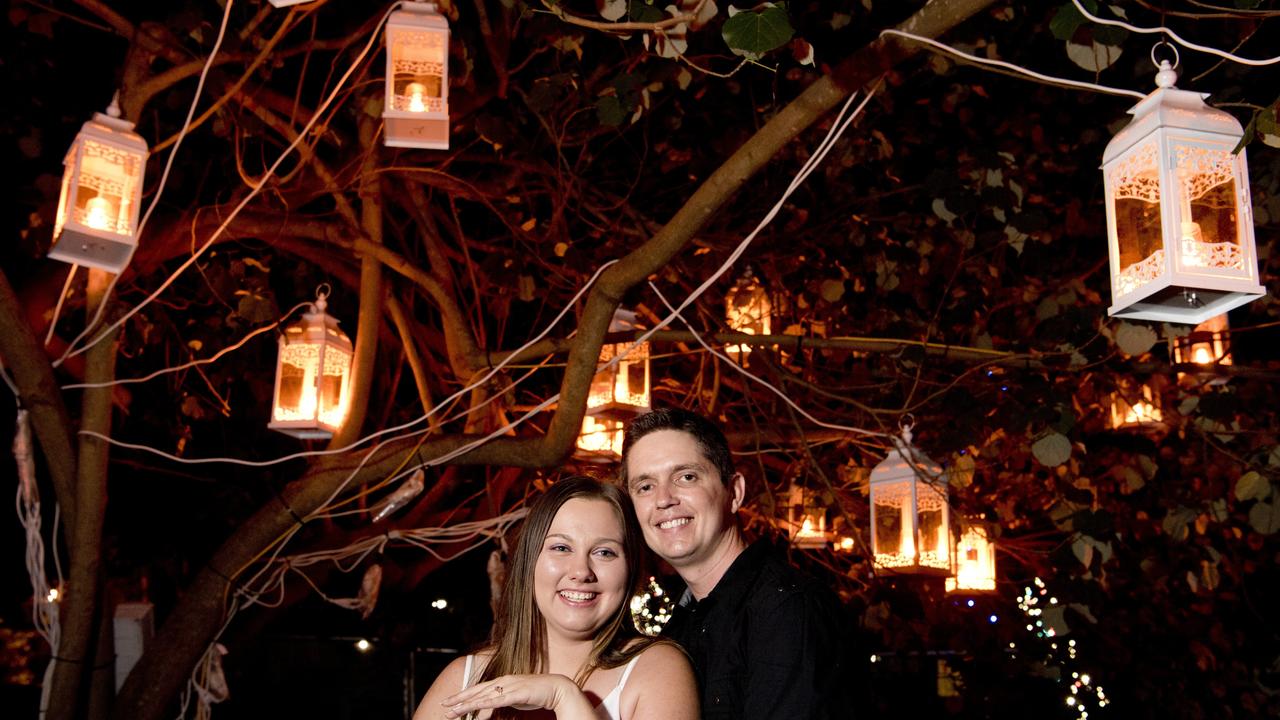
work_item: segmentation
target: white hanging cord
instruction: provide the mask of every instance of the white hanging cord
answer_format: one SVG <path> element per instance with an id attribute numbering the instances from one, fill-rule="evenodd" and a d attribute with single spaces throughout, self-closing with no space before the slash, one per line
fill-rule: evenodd
<path id="1" fill-rule="evenodd" d="M 727 363 L 730 367 L 750 380 L 766 388 L 804 417 L 820 427 L 874 437 L 891 437 L 891 434 L 827 422 L 817 418 L 792 400 L 785 392 L 766 380 L 753 373 L 742 365 L 708 343 L 700 332 L 684 317 L 677 312 L 654 283 L 650 280 L 649 285 L 667 309 L 675 314 L 703 347 L 709 352 Z"/>
<path id="2" fill-rule="evenodd" d="M 312 303 L 304 302 L 294 306 L 278 320 L 274 323 L 259 328 L 250 333 L 234 344 L 224 348 L 211 357 L 198 359 L 176 366 L 159 369 L 145 376 L 137 378 L 126 378 L 96 383 L 79 383 L 63 385 L 60 389 L 65 390 L 87 388 L 101 388 L 127 384 L 142 383 L 168 373 L 178 372 L 193 367 L 213 363 L 225 355 L 238 349 L 246 344 L 251 339 L 261 334 L 275 330 L 287 319 L 300 309 L 309 307 Z"/>
<path id="3" fill-rule="evenodd" d="M 929 38 L 912 33 L 893 29 L 882 30 L 880 35 L 895 35 L 923 43 L 948 54 L 963 58 L 976 64 L 1000 67 L 1022 75 L 1031 77 L 1048 83 L 1110 94 L 1144 98 L 1144 94 L 1136 91 L 1109 87 L 1097 84 L 1046 75 L 1005 61 L 986 58 L 964 52 Z"/>
<path id="4" fill-rule="evenodd" d="M 234 0 L 226 0 L 223 16 L 217 37 L 209 55 L 200 73 L 194 96 L 190 104 L 185 121 L 169 154 L 159 182 L 150 204 L 139 222 L 135 236 L 140 238 L 152 214 L 159 202 L 175 158 L 183 140 L 187 133 L 201 96 L 207 75 L 220 48 L 224 38 Z M 93 318 L 68 346 L 67 353 L 99 323 L 107 305 L 105 301 L 100 303 Z M 104 299 L 110 297 L 120 275 L 113 276 L 106 290 L 103 294 Z M 56 308 L 45 345 L 51 337 L 58 318 L 58 311 Z M 52 364 L 57 368 L 69 355 L 65 354 Z M 67 281 L 68 288 L 77 266 L 73 265 Z M 137 248 L 135 244 L 130 253 L 130 261 Z M 61 307 L 64 298 L 60 297 L 57 308 Z"/>
<path id="5" fill-rule="evenodd" d="M 552 331 L 557 323 L 567 314 L 607 268 L 619 261 L 611 260 L 601 266 L 556 316 L 545 327 L 542 331 L 510 354 L 481 377 L 437 403 L 435 407 L 417 419 L 372 433 L 342 448 L 300 452 L 271 460 L 259 461 L 249 461 L 236 458 L 219 457 L 211 458 L 182 458 L 149 446 L 121 441 L 93 431 L 81 430 L 79 434 L 97 438 L 115 446 L 147 452 L 176 462 L 188 464 L 226 463 L 252 467 L 264 467 L 306 457 L 346 453 L 369 441 L 386 435 L 403 431 L 425 422 L 450 403 L 486 382 L 513 361 L 521 352 L 542 339 Z M 396 440 L 415 436 L 429 430 L 423 430 L 392 438 Z"/>
<path id="6" fill-rule="evenodd" d="M 1280 56 L 1259 60 L 1244 58 L 1222 50 L 1208 46 L 1201 45 L 1184 39 L 1168 28 L 1143 28 L 1122 21 L 1101 18 L 1088 11 L 1079 0 L 1071 0 L 1076 8 L 1084 17 L 1098 24 L 1120 27 L 1138 34 L 1160 34 L 1189 49 L 1211 54 L 1239 64 L 1253 66 L 1265 66 L 1280 63 Z"/>
<path id="7" fill-rule="evenodd" d="M 366 45 L 340 78 L 335 87 L 316 110 L 312 117 L 296 135 L 295 139 L 283 150 L 276 160 L 253 185 L 251 191 L 239 202 L 205 242 L 198 248 L 154 291 L 82 348 L 74 349 L 74 345 L 67 350 L 55 365 L 86 351 L 122 325 L 153 301 L 190 267 L 216 242 L 252 199 L 256 197 L 284 161 L 309 135 L 312 128 L 342 91 L 346 83 L 354 73 L 380 37 L 380 29 L 389 16 L 400 4 L 395 2 L 384 14 L 374 29 Z"/>

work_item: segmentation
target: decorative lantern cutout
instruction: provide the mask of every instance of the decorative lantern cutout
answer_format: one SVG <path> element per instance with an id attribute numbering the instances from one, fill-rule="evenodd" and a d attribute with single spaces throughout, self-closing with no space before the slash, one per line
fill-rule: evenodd
<path id="1" fill-rule="evenodd" d="M 328 439 L 345 421 L 349 404 L 348 387 L 352 354 L 352 342 L 338 327 L 338 321 L 325 312 L 327 305 L 325 294 L 320 293 L 310 312 L 305 313 L 300 321 L 286 328 L 280 340 L 272 416 L 268 427 L 302 439 Z"/>
<path id="2" fill-rule="evenodd" d="M 1184 336 L 1170 338 L 1172 360 L 1175 365 L 1196 365 L 1211 371 L 1203 374 L 1202 379 L 1211 384 L 1223 384 L 1229 379 L 1212 374 L 1211 369 L 1219 365 L 1233 365 L 1231 349 L 1229 327 L 1227 315 L 1222 313 L 1196 326 L 1192 332 Z M 1188 374 L 1179 372 L 1177 378 L 1181 381 Z"/>
<path id="3" fill-rule="evenodd" d="M 1129 111 L 1135 118 L 1106 146 L 1103 161 L 1113 304 L 1107 312 L 1118 317 L 1196 324 L 1262 296 L 1266 292 L 1259 281 L 1245 150 L 1233 153 L 1243 133 L 1240 123 L 1227 112 L 1208 107 L 1202 100 L 1208 95 L 1175 89 L 1176 73 L 1168 61 L 1161 61 L 1156 79 L 1158 88 Z"/>
<path id="4" fill-rule="evenodd" d="M 590 387 L 586 413 L 593 416 L 603 416 L 625 419 L 647 412 L 650 408 L 650 386 L 649 343 L 645 342 L 631 347 L 631 343 L 606 344 L 602 346 L 599 361 L 602 365 L 618 357 L 617 363 L 596 372 Z M 619 309 L 615 313 L 609 327 L 610 333 L 631 331 L 637 329 L 635 313 Z"/>
<path id="5" fill-rule="evenodd" d="M 817 494 L 797 485 L 792 485 L 788 490 L 787 529 L 793 543 L 797 547 L 803 549 L 818 549 L 826 546 L 828 539 L 826 525 L 826 509 L 819 504 Z"/>
<path id="6" fill-rule="evenodd" d="M 624 433 L 624 425 L 623 421 L 606 418 L 599 418 L 588 415 L 584 417 L 581 433 L 577 439 L 575 457 L 592 462 L 617 462 L 621 458 Z"/>
<path id="7" fill-rule="evenodd" d="M 434 149 L 449 149 L 448 73 L 449 30 L 447 21 L 439 14 L 435 3 L 415 0 L 402 3 L 400 9 L 392 13 L 387 22 L 385 35 L 387 61 L 384 112 L 386 146 Z"/>
<path id="8" fill-rule="evenodd" d="M 726 295 L 726 322 L 729 328 L 737 332 L 754 335 L 769 335 L 771 331 L 773 309 L 768 291 L 748 268 Z M 726 346 L 726 352 L 742 361 L 751 351 L 751 346 L 739 344 Z"/>
<path id="9" fill-rule="evenodd" d="M 67 262 L 98 268 L 118 274 L 127 266 L 137 246 L 137 230 L 148 148 L 144 140 L 132 131 L 133 124 L 120 118 L 119 109 L 114 99 L 106 114 L 96 112 L 93 119 L 85 123 L 67 153 L 63 180 L 49 257 Z"/>
<path id="10" fill-rule="evenodd" d="M 1140 384 L 1120 377 L 1116 391 L 1111 395 L 1110 424 L 1112 429 L 1125 430 L 1162 429 L 1164 425 L 1161 398 L 1153 379 Z"/>
<path id="11" fill-rule="evenodd" d="M 940 466 L 911 445 L 910 427 L 904 429 L 902 440 L 894 438 L 895 445 L 886 458 L 872 470 L 870 480 L 872 550 L 876 567 L 886 572 L 904 574 L 951 575 L 950 535 L 947 498 L 947 482 Z"/>
<path id="12" fill-rule="evenodd" d="M 994 592 L 996 588 L 996 569 L 995 548 L 990 538 L 992 532 L 990 528 L 976 524 L 971 524 L 964 530 L 955 546 L 954 563 L 955 576 L 945 580 L 945 591 L 949 593 L 955 592 L 974 593 Z"/>

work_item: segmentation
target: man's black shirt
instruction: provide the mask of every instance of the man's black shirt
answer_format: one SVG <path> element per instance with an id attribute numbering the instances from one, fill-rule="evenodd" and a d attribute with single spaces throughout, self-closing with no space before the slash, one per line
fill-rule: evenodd
<path id="1" fill-rule="evenodd" d="M 846 718 L 852 716 L 847 707 L 842 707 L 840 688 L 843 647 L 838 600 L 830 590 L 789 564 L 781 550 L 760 539 L 741 553 L 707 597 L 698 602 L 687 596 L 687 602 L 677 607 L 663 634 L 679 643 L 689 654 L 701 687 L 703 717 L 772 720 Z"/>

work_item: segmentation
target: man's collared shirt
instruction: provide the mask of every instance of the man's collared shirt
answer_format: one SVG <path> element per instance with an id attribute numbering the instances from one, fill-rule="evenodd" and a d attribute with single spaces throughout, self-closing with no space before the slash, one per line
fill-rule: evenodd
<path id="1" fill-rule="evenodd" d="M 838 617 L 838 601 L 830 590 L 789 564 L 780 550 L 761 539 L 742 552 L 706 598 L 695 602 L 688 590 L 664 630 L 664 636 L 676 640 L 688 653 L 699 679 L 703 717 L 770 720 L 851 717 L 848 707 L 839 707 L 842 639 Z"/>

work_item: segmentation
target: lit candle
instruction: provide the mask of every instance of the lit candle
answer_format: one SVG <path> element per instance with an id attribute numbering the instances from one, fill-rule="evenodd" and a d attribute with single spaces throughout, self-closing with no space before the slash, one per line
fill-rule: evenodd
<path id="1" fill-rule="evenodd" d="M 423 84 L 414 82 L 407 85 L 405 89 L 409 97 L 409 110 L 412 112 L 425 112 L 427 108 L 424 99 L 426 92 L 426 88 Z"/>
<path id="2" fill-rule="evenodd" d="M 95 229 L 104 230 L 112 229 L 112 218 L 114 207 L 110 201 L 102 197 L 95 197 L 88 200 L 86 204 L 86 215 L 85 224 Z"/>

